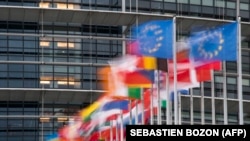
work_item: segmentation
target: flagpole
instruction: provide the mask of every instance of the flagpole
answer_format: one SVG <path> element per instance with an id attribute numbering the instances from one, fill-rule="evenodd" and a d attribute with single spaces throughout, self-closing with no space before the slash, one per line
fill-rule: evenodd
<path id="1" fill-rule="evenodd" d="M 135 123 L 137 126 L 138 122 L 138 100 L 136 98 L 135 102 L 136 100 L 136 105 L 135 106 L 136 110 L 135 113 Z"/>
<path id="2" fill-rule="evenodd" d="M 173 20 L 173 36 L 172 34 L 173 38 L 173 60 L 174 68 L 173 73 L 174 77 L 173 75 L 174 83 L 173 81 L 174 85 L 174 113 L 175 125 L 179 124 L 178 121 L 178 104 L 177 89 L 177 65 L 176 50 L 176 18 L 174 15 Z"/>
<path id="3" fill-rule="evenodd" d="M 200 99 L 201 103 L 200 102 L 201 106 L 201 110 L 200 108 L 201 112 L 201 125 L 204 125 L 205 123 L 204 107 L 204 82 L 200 82 L 201 84 L 200 88 L 201 90 L 201 95 Z"/>
<path id="4" fill-rule="evenodd" d="M 120 125 L 120 141 L 123 141 L 123 114 L 121 110 L 120 116 L 121 120 Z"/>
<path id="5" fill-rule="evenodd" d="M 215 91 L 214 78 L 214 70 L 211 69 L 210 72 L 211 70 L 211 105 L 212 119 L 212 125 L 215 125 L 216 124 L 215 119 L 215 93 L 214 89 Z"/>
<path id="6" fill-rule="evenodd" d="M 153 109 L 153 96 L 154 88 L 153 83 L 151 87 L 150 100 L 150 125 L 153 125 L 154 123 Z"/>
<path id="7" fill-rule="evenodd" d="M 144 125 L 144 110 L 145 112 L 144 107 L 145 109 L 144 105 L 144 101 L 143 88 L 141 88 L 140 91 L 141 98 L 142 108 L 142 116 L 141 121 L 142 119 L 141 124 Z"/>
<path id="8" fill-rule="evenodd" d="M 179 122 L 178 120 L 179 124 L 181 124 L 181 93 L 179 92 L 177 92 L 178 96 L 178 102 L 179 100 L 178 106 L 178 110 L 179 114 L 178 112 L 179 120 L 178 118 Z"/>
<path id="9" fill-rule="evenodd" d="M 160 92 L 160 88 L 159 84 L 160 86 L 159 75 L 160 71 L 158 70 L 156 70 L 157 81 L 156 82 L 157 96 L 157 105 L 158 103 L 157 108 L 158 106 L 157 111 L 157 122 L 159 126 L 162 122 L 161 119 L 161 103 Z"/>
<path id="10" fill-rule="evenodd" d="M 171 101 L 169 97 L 169 81 L 168 77 L 169 77 L 168 73 L 166 71 L 166 77 L 165 75 L 166 83 L 166 103 L 167 101 L 166 106 L 166 124 L 169 125 L 170 123 L 170 101 Z"/>
<path id="11" fill-rule="evenodd" d="M 193 116 L 194 118 L 193 109 L 193 101 L 194 103 L 193 96 L 193 88 L 191 88 L 190 91 L 190 124 L 193 125 L 194 123 L 194 119 Z"/>
<path id="12" fill-rule="evenodd" d="M 238 81 L 237 85 L 238 89 L 239 109 L 239 124 L 242 125 L 244 124 L 243 109 L 243 97 L 242 93 L 243 95 L 242 88 L 242 66 L 241 49 L 241 22 L 240 24 L 241 20 L 241 17 L 238 15 L 239 16 L 237 22 L 238 20 L 238 27 L 237 25 L 238 29 L 237 31 L 238 35 L 237 33 L 238 41 L 237 39 L 238 55 L 238 59 L 237 63 L 238 69 Z M 239 3 L 239 0 L 238 1 Z"/>
<path id="13" fill-rule="evenodd" d="M 110 130 L 111 128 L 110 133 L 110 141 L 113 141 L 113 120 L 111 120 L 110 123 Z"/>
<path id="14" fill-rule="evenodd" d="M 227 62 L 223 61 L 223 108 L 224 106 L 223 111 L 224 115 L 223 113 L 224 119 L 224 125 L 227 125 L 228 123 L 228 111 L 227 106 L 228 108 L 227 99 L 227 89 L 226 74 L 226 63 Z"/>
<path id="15" fill-rule="evenodd" d="M 129 123 L 131 126 L 132 122 L 132 111 L 131 113 L 132 109 L 132 101 L 133 100 L 129 99 Z"/>
<path id="16" fill-rule="evenodd" d="M 119 137 L 118 139 L 119 136 L 118 131 L 118 120 L 115 120 L 116 128 L 115 127 L 116 131 L 116 141 L 118 141 Z"/>

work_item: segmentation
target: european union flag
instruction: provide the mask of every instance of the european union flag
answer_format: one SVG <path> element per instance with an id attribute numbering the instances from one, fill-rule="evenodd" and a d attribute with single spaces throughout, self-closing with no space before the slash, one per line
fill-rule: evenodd
<path id="1" fill-rule="evenodd" d="M 189 39 L 188 40 L 189 44 L 191 48 L 190 55 L 192 57 L 196 60 L 209 60 L 230 61 L 236 61 L 237 59 L 237 23 L 235 22 L 233 23 L 225 24 L 221 26 L 215 27 L 210 29 L 197 32 L 193 33 Z"/>
<path id="2" fill-rule="evenodd" d="M 172 43 L 173 45 L 173 20 L 161 20 L 157 21 L 152 21 L 144 23 L 133 28 L 133 35 L 135 38 L 136 42 L 136 46 L 133 47 L 137 49 L 133 49 L 134 52 L 132 54 L 142 55 L 147 56 L 152 56 L 158 58 L 163 58 L 167 59 L 169 58 L 173 58 Z"/>

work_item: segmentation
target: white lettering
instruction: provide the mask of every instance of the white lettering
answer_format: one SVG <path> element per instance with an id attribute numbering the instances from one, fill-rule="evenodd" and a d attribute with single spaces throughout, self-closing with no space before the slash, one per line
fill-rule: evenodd
<path id="1" fill-rule="evenodd" d="M 136 129 L 131 129 L 130 132 L 130 136 L 136 136 Z"/>
<path id="2" fill-rule="evenodd" d="M 190 129 L 186 129 L 186 136 L 219 136 L 219 129 L 192 129 L 194 130 Z"/>

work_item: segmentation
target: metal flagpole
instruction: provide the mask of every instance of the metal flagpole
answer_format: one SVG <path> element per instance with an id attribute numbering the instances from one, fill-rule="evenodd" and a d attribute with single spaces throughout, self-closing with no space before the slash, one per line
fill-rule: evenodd
<path id="1" fill-rule="evenodd" d="M 215 93 L 214 89 L 215 91 L 214 80 L 214 70 L 210 70 L 211 72 L 211 79 L 212 77 L 211 82 L 211 107 L 212 117 L 211 115 L 212 120 L 212 124 L 215 125 Z"/>
<path id="2" fill-rule="evenodd" d="M 176 125 L 179 124 L 178 121 L 178 103 L 177 88 L 177 65 L 176 50 L 176 18 L 174 15 L 173 20 L 173 36 L 172 34 L 173 38 L 173 63 L 174 67 L 173 68 L 174 70 L 173 71 L 174 83 L 173 81 L 174 85 L 174 117 L 175 121 L 174 119 L 175 122 L 174 122 Z"/>
<path id="3" fill-rule="evenodd" d="M 110 130 L 111 128 L 110 133 L 110 141 L 113 141 L 113 120 L 111 120 L 110 123 Z"/>
<path id="4" fill-rule="evenodd" d="M 129 100 L 129 123 L 131 126 L 132 122 L 132 111 L 131 113 L 132 109 L 132 100 Z"/>
<path id="5" fill-rule="evenodd" d="M 123 131 L 123 114 L 121 110 L 120 116 L 121 120 L 120 125 L 120 141 L 123 141 L 123 136 L 124 138 Z"/>
<path id="6" fill-rule="evenodd" d="M 169 125 L 170 123 L 170 118 L 173 118 L 171 117 L 170 116 L 170 109 L 171 111 L 170 107 L 171 101 L 170 103 L 171 99 L 169 93 L 169 80 L 168 76 L 169 78 L 167 71 L 166 73 L 166 77 L 165 75 L 166 81 L 166 124 Z"/>
<path id="7" fill-rule="evenodd" d="M 243 99 L 242 84 L 242 65 L 241 50 L 241 25 L 240 21 L 241 23 L 241 19 L 242 18 L 238 17 L 238 37 L 237 35 L 238 39 L 238 62 L 237 60 L 238 68 L 238 81 L 237 85 L 238 89 L 239 109 L 239 124 L 242 125 L 244 124 L 243 109 Z"/>
<path id="8" fill-rule="evenodd" d="M 223 108 L 224 106 L 223 111 L 224 121 L 224 125 L 227 125 L 228 123 L 228 111 L 227 106 L 228 108 L 227 99 L 227 90 L 226 75 L 226 63 L 227 62 L 223 61 Z"/>
<path id="9" fill-rule="evenodd" d="M 193 88 L 191 88 L 190 91 L 190 124 L 193 125 L 194 123 L 194 119 L 193 108 L 194 110 L 193 105 L 193 101 L 194 103 L 193 96 Z"/>
<path id="10" fill-rule="evenodd" d="M 157 78 L 156 83 L 157 97 L 157 124 L 160 125 L 162 123 L 161 118 L 161 103 L 160 92 L 160 88 L 159 83 L 160 85 L 159 76 L 160 71 L 158 70 L 156 70 L 156 76 Z"/>
<path id="11" fill-rule="evenodd" d="M 152 83 L 152 86 L 150 96 L 150 125 L 153 125 L 154 123 L 153 109 L 153 105 L 154 107 L 153 103 L 153 99 L 154 87 Z"/>
<path id="12" fill-rule="evenodd" d="M 135 109 L 136 107 L 135 116 L 135 124 L 138 124 L 138 100 L 136 98 L 135 102 L 136 101 Z"/>
<path id="13" fill-rule="evenodd" d="M 237 67 L 238 73 L 237 77 L 238 83 L 237 82 L 238 86 L 237 84 L 238 91 L 239 107 L 239 123 L 240 125 L 244 124 L 243 109 L 243 103 L 242 86 L 242 66 L 241 49 L 241 25 L 240 8 L 240 0 L 237 0 L 236 15 L 238 27 L 237 25 L 237 41 L 238 57 L 237 63 L 238 65 L 237 64 L 238 69 Z"/>
<path id="14" fill-rule="evenodd" d="M 142 114 L 141 121 L 142 119 L 141 124 L 144 125 L 144 110 L 145 112 L 144 107 L 145 109 L 144 104 L 144 99 L 143 88 L 141 88 L 140 91 L 141 98 L 142 108 Z"/>
<path id="15" fill-rule="evenodd" d="M 178 116 L 178 123 L 181 124 L 181 93 L 179 92 L 177 92 L 178 96 L 178 113 L 179 111 Z"/>
<path id="16" fill-rule="evenodd" d="M 116 141 L 118 141 L 119 137 L 118 128 L 118 120 L 115 120 L 116 128 L 115 127 L 116 131 Z"/>
<path id="17" fill-rule="evenodd" d="M 205 118 L 204 105 L 204 82 L 200 82 L 201 84 L 200 88 L 201 90 L 201 95 L 200 99 L 201 103 L 200 102 L 201 106 L 201 124 L 204 125 L 205 123 Z"/>

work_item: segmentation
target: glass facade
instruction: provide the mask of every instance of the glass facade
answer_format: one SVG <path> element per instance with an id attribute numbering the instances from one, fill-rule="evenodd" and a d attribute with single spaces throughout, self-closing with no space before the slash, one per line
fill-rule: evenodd
<path id="1" fill-rule="evenodd" d="M 128 39 L 130 36 L 130 25 L 108 25 L 102 23 L 108 23 L 108 17 L 95 17 L 94 13 L 89 12 L 86 20 L 82 15 L 73 14 L 79 11 L 84 13 L 89 11 L 112 12 L 116 13 L 122 12 L 128 15 L 139 14 L 146 14 L 149 18 L 152 14 L 161 15 L 177 15 L 177 41 L 190 33 L 191 27 L 185 26 L 199 26 L 197 22 L 190 23 L 185 23 L 185 20 L 178 20 L 178 18 L 187 17 L 196 21 L 200 18 L 208 18 L 216 23 L 222 20 L 236 20 L 236 14 L 237 4 L 236 0 L 23 0 L 19 1 L 11 0 L 0 0 L 0 8 L 6 8 L 11 12 L 2 15 L 0 19 L 8 19 L 0 21 L 0 116 L 0 140 L 17 141 L 42 141 L 46 135 L 58 130 L 58 129 L 66 124 L 75 113 L 90 103 L 94 101 L 93 93 L 102 93 L 100 83 L 104 81 L 103 78 L 97 76 L 98 69 L 106 65 L 110 59 L 123 55 L 123 50 L 124 44 L 123 33 Z M 242 92 L 243 100 L 239 101 L 238 90 L 238 75 L 237 70 L 238 62 L 223 62 L 223 71 L 214 72 L 214 81 L 203 83 L 200 88 L 195 88 L 189 91 L 193 95 L 185 95 L 181 96 L 181 124 L 239 124 L 241 114 L 243 115 L 244 124 L 250 124 L 250 110 L 244 107 L 250 106 L 250 53 L 249 34 L 246 30 L 250 27 L 248 23 L 250 19 L 249 10 L 249 0 L 240 0 L 239 7 L 239 14 L 243 23 L 241 48 L 242 52 Z M 56 21 L 57 17 L 46 13 L 54 10 L 59 10 L 60 22 Z M 31 9 L 35 11 L 33 17 L 26 17 L 25 9 Z M 112 21 L 131 21 L 132 25 L 136 23 L 137 19 L 112 19 Z M 162 109 L 162 114 L 163 124 L 166 124 L 166 109 Z M 240 103 L 243 103 L 243 112 L 239 114 Z M 90 23 L 73 22 L 78 21 L 82 18 Z M 97 25 L 91 23 L 100 20 L 104 21 Z M 15 13 L 15 10 L 21 10 L 25 11 L 22 13 Z M 35 22 L 36 16 L 40 16 L 39 21 Z M 123 26 L 128 27 L 126 33 L 123 29 Z M 71 98 L 70 94 L 80 96 Z M 205 23 L 202 23 L 207 26 L 213 26 Z M 72 22 L 61 22 L 64 21 L 69 21 L 70 18 Z M 79 102 L 73 102 L 75 99 Z M 11 17 L 15 17 L 13 21 Z"/>

